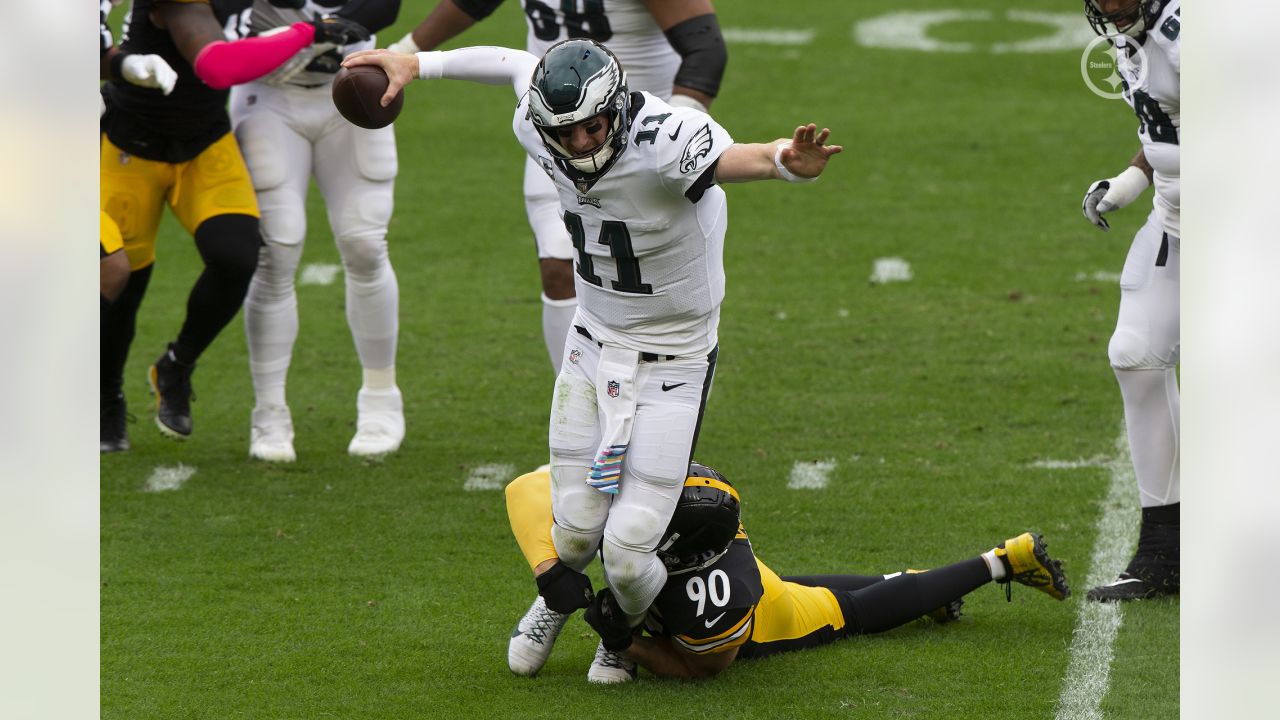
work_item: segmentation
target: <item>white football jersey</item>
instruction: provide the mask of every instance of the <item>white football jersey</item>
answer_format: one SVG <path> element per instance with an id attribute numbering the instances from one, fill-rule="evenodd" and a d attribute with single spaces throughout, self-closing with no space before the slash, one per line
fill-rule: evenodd
<path id="1" fill-rule="evenodd" d="M 260 34 L 276 28 L 286 27 L 299 22 L 310 22 L 322 16 L 332 14 L 346 4 L 346 0 L 325 0 L 324 4 L 311 0 L 305 0 L 303 7 L 296 9 L 280 7 L 266 0 L 254 0 L 250 18 L 250 29 L 253 34 Z M 313 64 L 315 69 L 305 69 L 290 77 L 288 84 L 310 87 L 327 84 L 333 80 L 342 57 L 359 50 L 374 49 L 377 38 L 372 37 L 366 41 L 346 45 L 335 49 L 337 57 Z M 325 69 L 320 69 L 321 64 L 325 65 Z"/>
<path id="2" fill-rule="evenodd" d="M 592 184 L 576 184 L 554 160 L 528 117 L 528 94 L 523 95 L 514 115 L 513 129 L 526 151 L 553 180 L 576 251 L 575 286 L 579 303 L 577 321 L 599 342 L 642 352 L 689 357 L 705 356 L 716 346 L 720 306 L 724 296 L 723 243 L 728 223 L 724 190 L 714 184 L 714 167 L 721 154 L 734 142 L 727 132 L 709 116 L 694 109 L 673 107 L 652 94 L 641 92 L 631 94 L 632 115 L 626 147 L 605 174 Z"/>
<path id="3" fill-rule="evenodd" d="M 528 26 L 527 51 L 541 58 L 553 44 L 571 38 L 588 38 L 602 43 L 615 53 L 627 74 L 629 89 L 646 91 L 663 99 L 670 98 L 674 78 L 681 60 L 648 10 L 641 0 L 521 0 Z"/>
<path id="4" fill-rule="evenodd" d="M 1139 46 L 1137 39 L 1121 36 L 1116 40 L 1118 69 L 1124 83 L 1124 95 L 1140 121 L 1138 134 L 1146 157 L 1154 170 L 1155 206 L 1159 212 L 1166 232 L 1180 237 L 1180 0 L 1168 0 L 1153 26 L 1147 28 Z"/>

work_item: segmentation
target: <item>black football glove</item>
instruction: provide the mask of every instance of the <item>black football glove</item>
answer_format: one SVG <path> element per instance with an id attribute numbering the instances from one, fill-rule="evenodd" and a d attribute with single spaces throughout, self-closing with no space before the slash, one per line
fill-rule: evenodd
<path id="1" fill-rule="evenodd" d="M 363 26 L 351 20 L 336 16 L 319 17 L 311 23 L 315 29 L 314 44 L 326 43 L 341 46 L 368 40 L 371 36 L 368 30 Z"/>
<path id="2" fill-rule="evenodd" d="M 618 605 L 610 589 L 606 588 L 597 594 L 585 611 L 585 621 L 600 635 L 604 648 L 614 652 L 621 652 L 630 647 L 633 641 L 633 632 L 626 615 Z"/>
<path id="3" fill-rule="evenodd" d="M 540 594 L 544 599 L 548 608 L 562 614 L 568 614 L 588 606 L 593 598 L 592 582 L 586 575 L 576 571 L 560 561 L 536 578 Z"/>

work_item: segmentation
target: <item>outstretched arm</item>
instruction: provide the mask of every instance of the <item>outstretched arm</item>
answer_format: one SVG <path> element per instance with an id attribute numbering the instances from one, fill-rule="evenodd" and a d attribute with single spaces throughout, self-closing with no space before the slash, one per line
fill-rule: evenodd
<path id="1" fill-rule="evenodd" d="M 657 677 L 681 679 L 703 679 L 713 677 L 728 667 L 736 657 L 739 650 L 735 647 L 723 652 L 699 654 L 692 653 L 679 648 L 668 638 L 641 636 L 635 636 L 631 644 L 624 652 L 628 656 Z"/>
<path id="2" fill-rule="evenodd" d="M 716 171 L 716 179 L 719 184 L 771 179 L 784 179 L 790 182 L 805 182 L 815 179 L 822 174 L 830 157 L 841 152 L 843 146 L 826 144 L 830 131 L 825 128 L 819 132 L 813 123 L 796 128 L 792 139 L 760 144 L 734 144 L 720 156 Z"/>
<path id="3" fill-rule="evenodd" d="M 435 79 L 439 78 L 465 80 L 487 84 L 511 84 L 519 96 L 527 89 L 534 68 L 538 62 L 538 58 L 524 51 L 498 47 L 480 46 L 441 52 L 427 52 L 410 55 L 395 53 L 388 50 L 372 50 L 353 53 L 343 61 L 343 66 L 377 65 L 387 73 L 389 80 L 388 88 L 381 101 L 382 106 L 387 106 L 400 90 L 414 79 Z"/>

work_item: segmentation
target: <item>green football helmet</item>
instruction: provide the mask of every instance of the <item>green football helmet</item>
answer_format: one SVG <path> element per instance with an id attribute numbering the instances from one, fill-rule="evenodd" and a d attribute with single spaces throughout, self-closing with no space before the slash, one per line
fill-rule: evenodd
<path id="1" fill-rule="evenodd" d="M 576 180 L 593 180 L 604 174 L 626 148 L 629 126 L 629 96 L 626 75 L 616 56 L 601 44 L 588 39 L 571 39 L 552 45 L 535 68 L 529 90 L 529 117 L 548 150 L 570 177 Z M 598 147 L 576 154 L 563 147 L 555 130 L 592 119 L 602 115 L 609 125 L 606 138 Z"/>

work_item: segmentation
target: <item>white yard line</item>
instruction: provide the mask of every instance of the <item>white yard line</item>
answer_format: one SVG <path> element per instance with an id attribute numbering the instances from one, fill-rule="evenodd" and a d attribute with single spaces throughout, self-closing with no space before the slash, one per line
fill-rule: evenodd
<path id="1" fill-rule="evenodd" d="M 814 29 L 755 28 L 740 28 L 728 27 L 722 29 L 722 35 L 726 43 L 735 44 L 756 44 L 789 46 L 806 45 L 811 43 L 816 33 Z"/>
<path id="2" fill-rule="evenodd" d="M 791 469 L 787 487 L 791 489 L 799 489 L 812 490 L 825 488 L 829 483 L 829 477 L 836 467 L 838 463 L 833 459 L 809 462 L 803 461 L 796 461 Z"/>
<path id="3" fill-rule="evenodd" d="M 302 268 L 298 282 L 301 285 L 319 285 L 326 286 L 332 284 L 341 270 L 341 266 L 334 264 L 308 264 Z"/>
<path id="4" fill-rule="evenodd" d="M 869 278 L 870 282 L 880 284 L 892 282 L 907 282 L 913 279 L 913 274 L 910 263 L 899 257 L 884 257 L 875 259 L 872 273 Z"/>
<path id="5" fill-rule="evenodd" d="M 1083 596 L 1088 589 L 1111 581 L 1124 569 L 1134 547 L 1139 516 L 1137 490 L 1126 437 L 1123 427 L 1116 444 L 1116 457 L 1110 464 L 1110 485 L 1097 525 L 1097 535 L 1089 574 L 1083 583 L 1077 586 L 1079 612 L 1070 652 L 1070 658 L 1056 710 L 1055 720 L 1099 720 L 1103 717 L 1100 706 L 1108 688 L 1110 667 L 1113 659 L 1113 643 L 1124 618 L 1120 604 L 1089 602 Z"/>
<path id="6" fill-rule="evenodd" d="M 1092 458 L 1084 458 L 1073 460 L 1059 460 L 1051 459 L 1035 461 L 1029 465 L 1034 468 L 1055 469 L 1073 469 L 1099 467 L 1106 467 L 1114 463 L 1114 460 L 1101 456 L 1096 456 Z"/>
<path id="7" fill-rule="evenodd" d="M 464 484 L 464 491 L 491 491 L 502 490 L 506 484 L 516 478 L 516 467 L 511 464 L 484 464 L 472 469 Z"/>
<path id="8" fill-rule="evenodd" d="M 176 490 L 180 489 L 196 472 L 196 468 L 180 463 L 176 466 L 157 466 L 146 481 L 143 489 L 147 492 L 158 492 Z"/>

